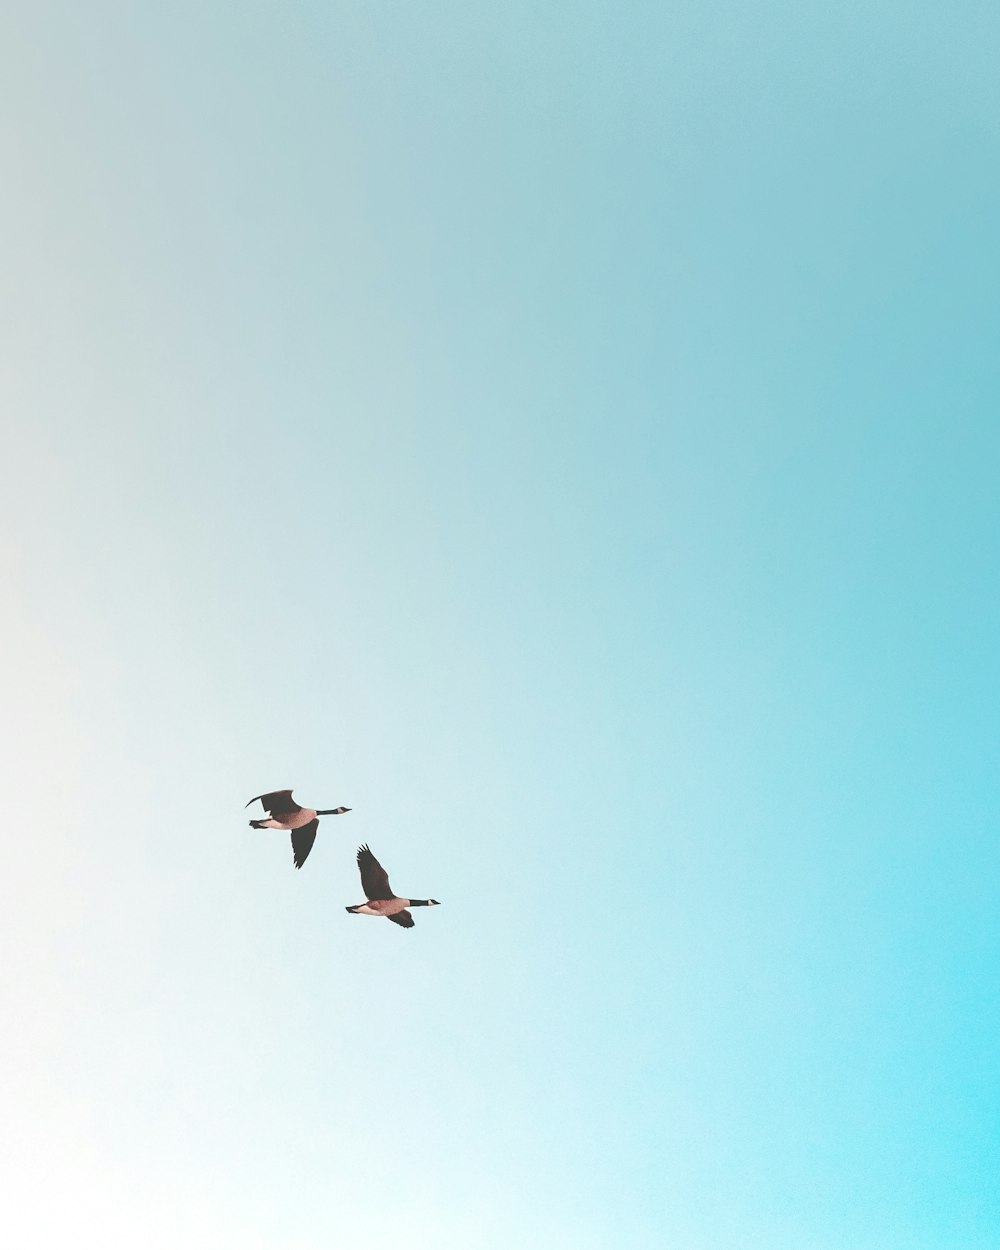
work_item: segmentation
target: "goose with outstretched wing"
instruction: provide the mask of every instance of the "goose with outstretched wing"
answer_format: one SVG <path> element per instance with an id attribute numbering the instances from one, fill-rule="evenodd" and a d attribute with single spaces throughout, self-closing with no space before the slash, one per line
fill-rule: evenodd
<path id="1" fill-rule="evenodd" d="M 397 897 L 391 889 L 386 872 L 366 844 L 357 850 L 357 859 L 362 885 L 367 901 L 363 904 L 345 907 L 349 913 L 384 917 L 403 928 L 412 928 L 415 922 L 408 909 L 412 907 L 440 905 L 436 899 L 414 899 Z"/>
<path id="2" fill-rule="evenodd" d="M 291 790 L 287 789 L 255 796 L 245 806 L 260 801 L 269 818 L 262 820 L 250 820 L 249 825 L 255 829 L 276 828 L 290 830 L 294 865 L 296 869 L 300 869 L 314 845 L 320 816 L 343 814 L 353 809 L 341 806 L 334 809 L 318 810 L 300 807 L 293 799 Z"/>

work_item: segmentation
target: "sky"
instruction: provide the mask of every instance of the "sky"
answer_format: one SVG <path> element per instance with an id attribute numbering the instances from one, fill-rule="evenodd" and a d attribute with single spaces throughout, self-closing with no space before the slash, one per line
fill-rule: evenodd
<path id="1" fill-rule="evenodd" d="M 0 8 L 0 423 L 5 471 L 0 503 L 0 770 L 5 798 L 0 974 L 0 1224 L 18 1248 L 317 1250 L 367 1239 L 477 1250 L 993 1250 L 1000 1242 L 998 779 L 1000 191 L 996 5 L 775 1 L 231 3 L 10 0 Z M 309 862 L 295 873 L 286 834 L 247 828 L 249 796 L 288 785 L 308 805 L 354 809 L 323 822 Z M 408 931 L 343 911 L 362 897 L 353 851 L 368 841 L 399 892 L 442 900 Z"/>

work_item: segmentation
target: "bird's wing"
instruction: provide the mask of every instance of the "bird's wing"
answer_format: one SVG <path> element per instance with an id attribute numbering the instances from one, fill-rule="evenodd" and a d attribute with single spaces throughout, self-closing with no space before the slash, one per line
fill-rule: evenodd
<path id="1" fill-rule="evenodd" d="M 292 789 L 276 791 L 257 796 L 249 801 L 246 806 L 248 807 L 259 799 L 266 811 L 275 816 L 290 814 L 300 810 L 300 806 L 292 799 Z"/>
<path id="2" fill-rule="evenodd" d="M 410 928 L 414 927 L 415 922 L 411 914 L 408 910 L 404 910 L 398 913 L 390 915 L 386 918 L 394 923 L 406 928 Z"/>
<path id="3" fill-rule="evenodd" d="M 319 825 L 319 820 L 315 819 L 305 825 L 291 831 L 291 841 L 293 852 L 293 858 L 296 869 L 301 868 L 313 846 Z"/>
<path id="4" fill-rule="evenodd" d="M 387 874 L 366 844 L 357 850 L 357 862 L 359 867 L 362 885 L 368 900 L 390 900 L 395 897 L 389 884 Z"/>

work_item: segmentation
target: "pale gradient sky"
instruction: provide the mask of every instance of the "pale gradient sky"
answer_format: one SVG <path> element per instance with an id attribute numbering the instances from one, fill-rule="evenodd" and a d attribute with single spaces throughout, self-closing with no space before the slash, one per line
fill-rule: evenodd
<path id="1" fill-rule="evenodd" d="M 0 504 L 1 760 L 7 833 L 1 888 L 0 1223 L 17 1249 L 318 1250 L 381 1238 L 419 1250 L 994 1250 L 1000 1242 L 998 783 L 1000 739 L 998 427 L 1000 12 L 994 4 L 649 3 L 8 3 L 0 8 L 0 416 L 7 470 Z M 246 798 L 286 784 L 314 806 L 350 805 L 295 874 L 285 835 L 247 829 Z M 400 890 L 443 900 L 409 932 L 342 911 L 361 896 L 352 852 L 368 840 Z"/>

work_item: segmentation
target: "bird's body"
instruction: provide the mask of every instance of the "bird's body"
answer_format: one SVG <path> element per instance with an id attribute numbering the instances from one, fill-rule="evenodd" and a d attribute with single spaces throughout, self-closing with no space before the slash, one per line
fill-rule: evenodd
<path id="1" fill-rule="evenodd" d="M 390 900 L 369 900 L 364 904 L 355 906 L 348 909 L 354 914 L 358 914 L 389 917 L 401 914 L 411 905 L 411 901 L 399 898 L 394 898 Z"/>
<path id="2" fill-rule="evenodd" d="M 409 911 L 409 907 L 439 905 L 436 899 L 409 899 L 396 896 L 389 885 L 387 874 L 368 847 L 364 845 L 357 850 L 357 859 L 362 883 L 367 902 L 345 908 L 349 913 L 384 917 L 404 928 L 413 927 L 415 922 Z"/>
<path id="3" fill-rule="evenodd" d="M 259 828 L 277 828 L 293 830 L 301 828 L 317 818 L 317 813 L 314 809 L 300 808 L 298 811 L 277 816 L 272 816 L 264 820 L 252 822 L 253 826 Z"/>
<path id="4" fill-rule="evenodd" d="M 259 800 L 268 814 L 267 820 L 250 820 L 250 826 L 257 829 L 266 828 L 291 830 L 292 835 L 293 862 L 297 870 L 301 867 L 313 847 L 321 815 L 340 815 L 352 810 L 345 807 L 323 810 L 303 808 L 292 799 L 291 789 L 257 795 L 247 803 L 247 807 Z"/>

